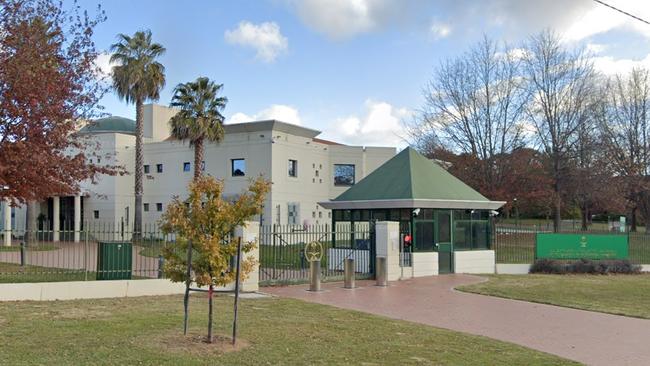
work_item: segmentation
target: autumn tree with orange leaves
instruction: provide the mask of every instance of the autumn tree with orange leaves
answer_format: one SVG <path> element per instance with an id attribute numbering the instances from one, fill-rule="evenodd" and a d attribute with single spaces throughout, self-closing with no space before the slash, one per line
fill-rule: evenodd
<path id="1" fill-rule="evenodd" d="M 96 62 L 98 54 L 92 39 L 94 27 L 106 18 L 99 8 L 95 17 L 90 17 L 75 4 L 70 10 L 64 10 L 61 3 L 53 0 L 0 0 L 0 188 L 0 198 L 7 199 L 15 204 L 41 200 L 54 195 L 74 194 L 78 192 L 80 182 L 87 180 L 94 181 L 102 174 L 116 174 L 116 167 L 95 165 L 89 162 L 95 150 L 91 141 L 75 133 L 81 122 L 94 116 L 98 102 L 104 91 Z"/>
<path id="2" fill-rule="evenodd" d="M 174 282 L 194 283 L 200 287 L 208 287 L 209 314 L 208 327 L 208 342 L 212 343 L 212 295 L 215 287 L 224 286 L 234 282 L 236 274 L 230 260 L 236 255 L 238 242 L 233 234 L 237 227 L 245 225 L 245 221 L 262 213 L 264 200 L 270 189 L 270 183 L 261 177 L 253 181 L 247 191 L 242 193 L 234 202 L 223 199 L 224 183 L 210 176 L 200 176 L 193 179 L 189 186 L 189 197 L 185 200 L 175 198 L 163 215 L 160 226 L 166 235 L 171 234 L 175 235 L 175 243 L 164 250 L 165 265 L 164 270 L 167 276 Z M 255 261 L 242 255 L 241 269 L 242 279 L 254 269 Z M 242 245 L 242 253 L 247 253 L 255 248 L 256 242 L 247 242 Z M 193 246 L 189 261 L 187 254 L 189 245 Z M 188 260 L 191 270 L 188 277 Z"/>

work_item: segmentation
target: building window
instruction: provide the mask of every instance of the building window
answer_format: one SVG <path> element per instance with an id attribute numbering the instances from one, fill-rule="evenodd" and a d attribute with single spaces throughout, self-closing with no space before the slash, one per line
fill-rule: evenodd
<path id="1" fill-rule="evenodd" d="M 312 218 L 316 218 L 316 212 L 312 211 Z"/>
<path id="2" fill-rule="evenodd" d="M 318 215 L 319 219 L 322 219 L 322 212 L 320 211 L 319 210 Z"/>
<path id="3" fill-rule="evenodd" d="M 317 169 L 315 172 L 315 176 L 318 177 L 319 177 L 319 172 Z"/>
<path id="4" fill-rule="evenodd" d="M 206 165 L 205 161 L 202 161 L 201 166 L 201 170 L 204 171 L 205 171 L 206 167 Z"/>
<path id="5" fill-rule="evenodd" d="M 245 159 L 231 159 L 231 175 L 234 176 L 245 176 L 246 168 L 246 164 Z"/>
<path id="6" fill-rule="evenodd" d="M 298 164 L 297 160 L 290 160 L 292 159 L 288 160 L 288 175 L 291 177 L 297 177 L 298 173 L 297 174 Z"/>
<path id="7" fill-rule="evenodd" d="M 300 223 L 299 210 L 299 204 L 297 203 L 289 203 L 288 206 L 288 224 L 291 225 L 297 225 Z"/>
<path id="8" fill-rule="evenodd" d="M 163 204 L 161 203 L 156 203 L 156 209 L 158 212 L 162 212 L 163 210 Z"/>
<path id="9" fill-rule="evenodd" d="M 189 172 L 191 170 L 191 166 L 190 162 L 184 162 L 183 165 L 183 171 L 185 172 Z"/>
<path id="10" fill-rule="evenodd" d="M 163 164 L 158 164 L 157 163 L 156 168 L 157 173 L 163 173 Z"/>
<path id="11" fill-rule="evenodd" d="M 144 165 L 144 174 L 149 174 L 150 172 L 150 166 L 148 165 Z"/>
<path id="12" fill-rule="evenodd" d="M 93 213 L 94 219 L 99 219 L 99 210 L 94 210 Z"/>
<path id="13" fill-rule="evenodd" d="M 334 184 L 338 186 L 351 186 L 355 184 L 355 165 L 351 164 L 334 164 Z"/>
<path id="14" fill-rule="evenodd" d="M 149 210 L 149 203 L 144 203 L 143 205 L 145 213 L 146 212 L 150 211 Z"/>

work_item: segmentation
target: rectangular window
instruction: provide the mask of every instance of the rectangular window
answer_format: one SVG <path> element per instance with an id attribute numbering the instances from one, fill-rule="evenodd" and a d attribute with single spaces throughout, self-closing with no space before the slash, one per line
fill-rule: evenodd
<path id="1" fill-rule="evenodd" d="M 299 208 L 299 204 L 297 203 L 289 203 L 288 206 L 288 224 L 291 225 L 298 225 L 300 222 Z"/>
<path id="2" fill-rule="evenodd" d="M 150 166 L 148 165 L 144 165 L 144 174 L 149 174 L 150 172 Z"/>
<path id="3" fill-rule="evenodd" d="M 246 168 L 246 164 L 245 159 L 231 159 L 231 175 L 234 176 L 245 176 Z"/>
<path id="4" fill-rule="evenodd" d="M 157 173 L 163 173 L 163 164 L 158 164 L 157 163 L 156 168 Z"/>
<path id="5" fill-rule="evenodd" d="M 355 184 L 355 165 L 351 164 L 334 164 L 334 184 L 337 186 L 351 186 Z"/>
<path id="6" fill-rule="evenodd" d="M 201 170 L 204 171 L 205 171 L 206 167 L 206 165 L 205 161 L 202 161 L 201 166 Z"/>
<path id="7" fill-rule="evenodd" d="M 292 159 L 288 160 L 288 175 L 291 177 L 297 177 L 298 173 L 297 172 L 298 167 L 297 164 L 298 164 L 297 160 L 290 160 Z"/>
<path id="8" fill-rule="evenodd" d="M 94 210 L 93 213 L 93 215 L 95 219 L 99 219 L 99 212 L 98 210 Z"/>
<path id="9" fill-rule="evenodd" d="M 145 212 L 148 212 L 149 210 L 149 203 L 144 203 L 143 206 Z"/>
<path id="10" fill-rule="evenodd" d="M 163 210 L 163 204 L 161 203 L 156 203 L 156 208 L 158 212 L 162 212 Z"/>
<path id="11" fill-rule="evenodd" d="M 184 162 L 183 165 L 183 171 L 186 172 L 190 172 L 191 168 L 191 166 L 190 162 Z"/>

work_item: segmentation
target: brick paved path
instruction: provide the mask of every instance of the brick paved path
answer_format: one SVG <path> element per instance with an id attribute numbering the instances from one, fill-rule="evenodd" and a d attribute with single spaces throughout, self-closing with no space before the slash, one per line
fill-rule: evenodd
<path id="1" fill-rule="evenodd" d="M 267 293 L 376 314 L 488 337 L 521 345 L 591 365 L 650 365 L 650 320 L 639 319 L 533 303 L 459 292 L 452 289 L 457 286 L 483 281 L 481 277 L 465 275 L 444 275 L 433 277 L 427 277 L 391 283 L 389 287 L 375 287 L 371 281 L 357 281 L 359 288 L 352 290 L 343 289 L 341 283 L 322 284 L 324 291 L 317 293 L 308 292 L 305 285 L 282 287 L 262 288 Z"/>

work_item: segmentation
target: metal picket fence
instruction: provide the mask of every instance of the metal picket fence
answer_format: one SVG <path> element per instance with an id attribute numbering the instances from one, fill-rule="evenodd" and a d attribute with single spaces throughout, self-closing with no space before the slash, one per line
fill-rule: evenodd
<path id="1" fill-rule="evenodd" d="M 261 226 L 260 231 L 259 242 L 260 264 L 260 284 L 265 285 L 295 283 L 301 283 L 309 281 L 309 263 L 306 258 L 304 252 L 305 245 L 312 242 L 319 242 L 323 249 L 323 256 L 321 260 L 322 277 L 324 281 L 342 280 L 345 259 L 354 257 L 356 278 L 360 279 L 371 278 L 374 272 L 375 245 L 374 236 L 374 225 L 370 223 L 338 223 L 334 226 L 328 225 L 277 225 Z"/>
<path id="2" fill-rule="evenodd" d="M 57 231 L 50 229 L 48 223 L 41 223 L 40 228 L 32 231 L 13 229 L 10 246 L 0 246 L 0 282 L 47 282 L 80 280 L 84 281 L 110 279 L 130 279 L 163 278 L 162 270 L 163 262 L 162 255 L 164 246 L 172 242 L 173 237 L 163 235 L 156 225 L 145 225 L 141 234 L 134 233 L 132 229 L 121 223 L 94 222 L 85 224 L 76 232 L 72 226 L 62 222 L 62 229 Z"/>
<path id="3" fill-rule="evenodd" d="M 544 233 L 553 232 L 552 227 L 543 227 L 532 225 L 506 225 L 496 224 L 494 231 L 493 242 L 492 244 L 495 251 L 497 263 L 533 263 L 535 259 L 535 240 L 537 233 Z M 625 233 L 629 238 L 629 253 L 630 261 L 637 264 L 650 264 L 650 234 L 643 231 L 637 232 L 629 232 Z M 604 229 L 600 227 L 595 228 L 591 227 L 586 231 L 578 229 L 565 225 L 560 230 L 561 233 L 569 233 L 580 234 L 584 233 L 601 234 L 621 235 L 621 233 Z"/>

